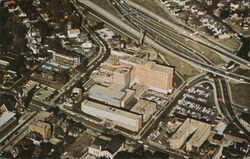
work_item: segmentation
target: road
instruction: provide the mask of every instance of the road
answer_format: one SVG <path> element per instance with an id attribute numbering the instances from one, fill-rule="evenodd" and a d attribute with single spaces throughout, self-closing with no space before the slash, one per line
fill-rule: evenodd
<path id="1" fill-rule="evenodd" d="M 70 110 L 64 109 L 60 109 L 60 113 L 66 114 L 67 116 L 77 122 L 80 122 L 85 126 L 90 129 L 94 131 L 94 132 L 101 133 L 108 131 L 110 131 L 114 133 L 118 133 L 112 130 L 108 130 L 104 125 L 96 124 L 87 120 L 83 115 Z M 156 145 L 148 143 L 149 142 L 145 140 L 145 144 L 146 142 L 150 147 L 150 149 L 154 150 L 159 151 L 170 154 L 172 156 L 176 157 L 183 158 L 183 157 L 182 153 L 175 151 L 171 149 L 166 148 L 162 149 L 158 149 L 160 148 L 156 146 Z M 41 111 L 41 107 L 46 107 L 48 108 L 51 107 L 42 103 L 38 104 L 39 105 L 32 103 L 30 106 L 31 109 L 37 111 Z"/>
<path id="2" fill-rule="evenodd" d="M 26 75 L 24 75 L 12 85 L 9 87 L 2 87 L 1 85 L 0 89 L 5 89 L 3 90 L 9 91 L 14 90 L 12 89 L 17 88 L 25 82 L 29 80 L 30 76 L 33 72 L 35 70 L 45 64 L 49 59 L 47 59 L 43 61 L 42 62 L 35 66 L 27 72 L 24 74 Z"/>
<path id="3" fill-rule="evenodd" d="M 100 46 L 99 49 L 98 55 L 94 57 L 92 61 L 90 61 L 87 65 L 87 69 L 85 73 L 81 73 L 81 72 L 78 73 L 67 82 L 59 91 L 59 94 L 51 101 L 54 103 L 66 92 L 72 89 L 77 83 L 78 82 L 84 80 L 82 79 L 87 79 L 86 76 L 90 75 L 99 65 L 109 57 L 110 53 L 109 49 L 106 43 L 101 39 L 98 34 L 94 32 L 87 26 L 86 26 L 82 23 L 81 28 L 86 31 L 96 43 Z M 79 11 L 80 14 L 83 14 L 81 11 L 81 9 L 79 6 L 75 5 L 75 6 Z M 85 15 L 81 15 L 83 16 Z"/>
<path id="4" fill-rule="evenodd" d="M 220 72 L 221 72 L 221 70 L 215 66 L 214 66 L 213 62 L 200 53 L 189 47 L 184 43 L 181 42 L 167 34 L 162 30 L 169 30 L 167 26 L 161 25 L 160 26 L 159 22 L 154 19 L 151 18 L 146 15 L 144 15 L 136 10 L 132 9 L 134 8 L 129 7 L 127 3 L 118 3 L 121 1 L 117 0 L 112 0 L 112 4 L 119 10 L 121 14 L 126 15 L 125 17 L 135 26 L 140 29 L 144 29 L 148 30 L 149 29 L 152 33 L 153 31 L 153 36 L 151 36 L 151 38 L 158 34 L 159 37 L 163 37 L 157 42 L 159 43 L 166 48 L 170 49 L 169 44 L 173 44 L 171 46 L 176 48 L 171 50 L 177 54 L 179 54 L 183 51 L 182 55 L 184 55 L 188 53 L 191 58 L 195 58 L 196 60 L 200 60 L 200 62 L 204 62 L 207 64 L 211 65 Z M 249 79 L 249 77 L 240 76 L 240 75 L 233 73 L 229 71 L 222 71 L 225 73 L 221 73 L 230 77 L 238 78 L 236 79 L 243 81 L 242 77 Z M 194 34 L 191 35 L 194 36 Z M 179 49 L 182 48 L 182 50 Z M 130 14 L 133 13 L 135 14 Z"/>
<path id="5" fill-rule="evenodd" d="M 250 141 L 250 132 L 242 125 L 237 117 L 234 112 L 233 107 L 231 103 L 231 98 L 228 93 L 229 92 L 228 87 L 228 85 L 225 79 L 215 78 L 214 80 L 216 88 L 218 103 L 222 114 L 228 123 L 231 123 L 240 130 L 247 136 L 247 140 Z"/>
<path id="6" fill-rule="evenodd" d="M 228 92 L 227 85 L 220 79 L 215 82 L 217 90 L 217 94 L 219 99 L 219 103 L 221 107 L 227 120 L 230 121 L 243 131 L 249 136 L 249 132 L 247 133 L 239 122 L 237 118 L 234 113 L 232 106 L 230 102 L 230 97 L 228 96 Z M 84 74 L 79 74 L 72 78 L 70 82 L 65 86 L 61 92 L 64 92 L 57 97 L 59 98 L 65 91 L 65 87 L 67 91 L 70 89 L 85 76 L 90 74 L 94 70 L 105 60 L 109 57 L 109 49 L 102 39 L 95 33 L 88 29 L 87 29 L 101 47 L 101 52 L 100 57 L 96 58 Z M 113 27 L 120 29 L 128 35 L 137 39 L 140 37 L 139 32 L 133 28 L 130 31 L 131 27 L 125 24 L 120 20 L 115 18 L 109 14 L 104 14 L 107 13 L 103 9 L 96 7 L 93 3 L 88 0 L 78 0 L 82 3 L 93 9 L 95 13 L 91 12 L 94 16 L 99 17 L 105 17 Z M 197 67 L 212 73 L 227 77 L 232 74 L 230 72 L 225 74 L 225 72 L 217 72 L 218 70 L 213 67 L 203 63 L 209 63 L 209 61 L 197 62 L 197 59 L 193 59 L 185 55 L 179 54 L 174 54 L 171 52 L 177 52 L 172 50 L 168 50 L 163 46 L 153 41 L 150 37 L 146 37 L 146 42 L 150 44 L 158 50 L 176 56 L 181 59 L 185 61 L 189 61 Z M 100 133 L 107 130 L 104 125 L 99 124 L 95 124 L 91 122 L 85 117 L 80 113 L 73 111 L 61 108 L 60 112 L 65 114 L 69 117 L 76 121 L 83 123 L 86 127 Z M 183 85 L 174 96 L 172 96 L 171 101 L 163 112 L 167 112 L 171 110 L 171 108 L 186 87 L 189 87 L 197 83 L 205 80 L 205 75 L 203 75 L 186 82 L 189 84 L 187 85 Z M 174 157 L 183 158 L 185 154 L 175 151 L 167 149 L 159 149 L 159 147 L 145 140 L 149 145 L 151 149 L 153 149 L 167 153 Z M 41 111 L 43 107 L 48 108 L 56 106 L 55 104 L 48 105 L 41 102 L 32 100 L 30 107 L 33 110 L 37 111 Z M 24 134 L 27 127 L 27 124 L 19 131 L 20 136 L 15 136 L 11 139 L 9 144 L 7 144 L 5 148 L 9 148 L 9 145 Z M 236 75 L 232 79 L 243 82 L 249 82 L 249 79 L 246 79 L 243 77 L 239 77 Z M 175 39 L 172 38 L 166 35 L 165 34 L 166 38 L 178 43 Z M 157 30 L 149 24 L 146 26 L 152 30 Z M 157 34 L 162 34 L 158 29 Z M 182 47 L 186 47 L 185 46 L 179 43 Z M 204 60 L 202 57 L 198 60 Z M 152 125 L 157 121 L 155 119 Z M 239 79 L 239 78 L 243 78 L 243 81 Z M 223 100 L 226 100 L 224 105 Z M 78 7 L 79 11 L 82 9 Z M 155 118 L 157 119 L 161 114 Z M 184 48 L 188 50 L 190 48 Z M 77 5 L 76 1 L 74 4 Z"/>
<path id="7" fill-rule="evenodd" d="M 139 32 L 130 26 L 126 24 L 119 19 L 115 17 L 108 12 L 101 8 L 95 4 L 88 0 L 78 0 L 79 4 L 87 6 L 90 10 L 91 8 L 91 14 L 98 18 L 99 19 L 104 21 L 105 22 L 106 22 L 114 28 L 118 28 L 119 31 L 125 32 L 125 35 L 129 35 L 130 37 L 135 38 L 135 39 L 140 37 Z M 188 60 L 192 62 L 188 62 L 197 67 L 207 71 L 221 76 L 224 77 L 238 81 L 243 82 L 249 83 L 249 79 L 243 79 L 242 76 L 237 75 L 230 72 L 226 72 L 223 70 L 217 70 L 210 66 L 204 65 L 200 63 L 197 64 L 196 61 L 195 61 L 184 55 L 182 56 L 177 56 L 170 51 L 166 49 L 160 45 L 156 43 L 151 39 L 149 37 L 145 37 L 145 42 L 149 44 L 159 51 L 170 54 L 175 57 L 177 57 L 187 62 L 187 59 Z M 220 104 L 221 106 L 221 101 Z"/>
<path id="8" fill-rule="evenodd" d="M 168 148 L 167 147 L 162 145 L 158 143 L 153 142 L 145 140 L 144 143 L 144 144 L 148 146 L 148 149 L 155 151 L 157 151 L 168 154 L 169 156 L 175 158 L 182 159 L 193 158 L 191 157 L 185 153 L 183 152 L 178 151 Z"/>
<path id="9" fill-rule="evenodd" d="M 190 87 L 192 87 L 198 83 L 202 82 L 207 81 L 206 76 L 206 74 L 202 74 L 197 76 L 196 77 L 191 79 L 186 82 L 186 84 L 182 85 L 183 86 L 178 89 L 180 90 L 176 90 L 177 93 L 172 95 L 171 100 L 172 98 L 171 102 L 169 102 L 165 108 L 164 113 L 165 114 L 169 114 L 171 110 L 172 110 L 175 105 L 182 95 L 185 90 Z M 188 155 L 185 153 L 180 151 L 174 150 L 168 147 L 147 139 L 142 139 L 145 145 L 149 146 L 148 148 L 155 151 L 158 151 L 169 154 L 171 157 L 176 158 L 187 158 L 187 155 L 189 158 L 193 158 Z M 162 112 L 161 116 L 163 114 Z"/>
<path id="10" fill-rule="evenodd" d="M 228 91 L 229 93 L 228 86 L 229 88 L 228 84 L 225 79 L 222 79 L 221 81 L 223 92 L 225 103 L 226 108 L 230 117 L 233 121 L 234 124 L 242 131 L 243 131 L 246 136 L 247 136 L 248 140 L 249 142 L 250 140 L 250 132 L 242 125 L 238 119 L 238 117 L 236 116 L 231 103 L 231 96 L 230 98 Z"/>
<path id="11" fill-rule="evenodd" d="M 59 95 L 52 101 L 54 102 L 66 92 L 68 91 L 75 86 L 77 82 L 81 81 L 84 77 L 89 75 L 92 72 L 104 61 L 109 57 L 110 51 L 107 45 L 97 34 L 87 27 L 83 26 L 85 30 L 89 33 L 94 40 L 99 44 L 100 48 L 98 56 L 95 57 L 88 66 L 89 66 L 86 72 L 82 74 L 80 73 L 79 73 L 72 78 L 59 92 Z M 106 128 L 103 126 L 96 126 L 98 125 L 92 123 L 85 119 L 82 115 L 72 111 L 61 109 L 61 112 L 65 114 L 69 117 L 76 121 L 79 121 L 91 129 L 98 132 L 103 132 Z M 11 145 L 15 145 L 20 139 L 27 135 L 27 131 L 29 123 L 25 122 L 20 125 L 20 126 L 16 127 L 15 136 L 12 137 L 1 149 L 1 151 L 11 148 Z M 33 100 L 32 100 L 30 104 L 29 108 L 35 111 L 35 112 L 39 112 L 42 111 L 42 108 L 46 108 L 55 107 L 56 105 L 52 103 L 48 104 L 47 102 L 46 104 L 39 101 Z M 12 92 L 5 90 L 1 90 L 1 93 L 6 93 L 16 95 L 14 92 Z"/>
<path id="12" fill-rule="evenodd" d="M 75 121 L 80 122 L 85 126 L 90 129 L 96 132 L 102 133 L 103 132 L 107 129 L 103 126 L 95 124 L 89 121 L 88 120 L 88 119 L 81 114 L 74 111 L 62 108 L 60 108 L 60 112 L 58 113 L 62 113 L 66 115 Z M 55 107 L 55 105 L 49 105 L 38 101 L 34 101 L 30 103 L 29 109 L 40 112 L 41 110 L 42 112 L 42 107 L 46 109 L 48 109 L 52 107 Z"/>
<path id="13" fill-rule="evenodd" d="M 133 2 L 130 0 L 123 0 L 123 2 L 124 2 L 138 10 L 161 22 L 175 30 L 180 34 L 193 40 L 200 43 L 205 45 L 214 50 L 220 55 L 221 55 L 244 67 L 249 69 L 250 67 L 250 62 L 246 60 L 239 57 L 232 52 L 226 49 L 221 47 L 221 44 L 219 47 L 219 44 L 214 41 L 203 36 L 194 35 L 194 33 L 189 30 L 183 28 L 176 24 L 171 22 L 160 16 L 154 13 L 142 6 L 137 4 L 138 3 Z"/>
<path id="14" fill-rule="evenodd" d="M 170 30 L 164 25 L 163 25 L 154 19 L 143 14 L 132 8 L 124 3 L 119 3 L 119 0 L 112 0 L 113 5 L 121 14 L 123 16 L 136 28 L 140 30 L 146 30 L 147 35 L 151 38 L 154 39 L 160 43 L 160 44 L 165 46 L 169 48 L 170 47 L 176 51 L 174 52 L 185 52 L 186 55 L 187 53 L 192 57 L 208 64 L 213 64 L 213 62 L 211 61 L 206 57 L 202 54 L 199 53 L 195 50 L 180 42 L 173 37 L 167 34 L 164 30 Z"/>
<path id="15" fill-rule="evenodd" d="M 18 143 L 22 138 L 26 136 L 28 132 L 28 128 L 30 123 L 34 118 L 37 113 L 38 112 L 32 112 L 23 122 L 18 124 L 17 126 L 6 135 L 2 138 L 1 137 L 0 143 L 4 142 L 5 140 L 5 144 L 1 147 L 0 148 L 0 152 L 6 151 L 10 150 L 12 146 Z M 5 139 L 10 138 L 8 141 Z"/>
<path id="16" fill-rule="evenodd" d="M 214 67 L 204 63 L 196 60 L 184 54 L 178 54 L 174 51 L 167 48 L 154 41 L 154 40 L 147 36 L 145 36 L 145 43 L 147 43 L 157 50 L 161 52 L 177 58 L 182 60 L 194 66 L 195 67 L 211 73 L 216 74 L 223 77 L 234 80 L 238 82 L 245 83 L 250 83 L 250 79 L 231 72 L 226 72 L 223 70 L 215 68 Z M 108 19 L 113 27 L 118 28 L 124 32 L 125 31 L 127 35 L 130 35 L 130 37 L 135 37 L 140 38 L 140 32 L 134 29 L 134 28 L 123 22 L 118 18 L 108 12 L 94 3 L 88 0 L 77 0 L 78 4 L 81 5 L 88 7 L 91 11 L 92 13 L 94 12 L 96 16 L 100 16 L 99 20 Z"/>

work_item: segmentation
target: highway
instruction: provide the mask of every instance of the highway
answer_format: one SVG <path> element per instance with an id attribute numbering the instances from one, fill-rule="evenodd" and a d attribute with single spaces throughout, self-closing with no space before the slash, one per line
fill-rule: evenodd
<path id="1" fill-rule="evenodd" d="M 226 72 L 223 70 L 215 68 L 212 66 L 196 60 L 184 54 L 177 54 L 171 50 L 168 49 L 156 42 L 152 39 L 147 36 L 145 38 L 145 43 L 147 43 L 157 50 L 161 52 L 177 58 L 182 60 L 198 68 L 214 74 L 216 74 L 223 77 L 243 83 L 250 83 L 250 79 L 231 72 Z M 130 37 L 135 37 L 140 38 L 140 33 L 132 27 L 127 24 L 123 22 L 118 18 L 114 16 L 107 11 L 100 7 L 94 3 L 88 0 L 78 0 L 79 5 L 82 5 L 87 7 L 91 10 L 92 14 L 93 12 L 101 18 L 98 19 L 102 20 L 103 19 L 107 19 L 112 22 L 112 26 L 116 28 L 120 28 L 121 30 L 125 30 Z"/>
<path id="2" fill-rule="evenodd" d="M 234 62 L 237 63 L 242 66 L 249 69 L 250 67 L 250 62 L 246 60 L 239 57 L 232 52 L 226 49 L 221 47 L 221 46 L 222 45 L 218 46 L 218 43 L 216 43 L 210 39 L 209 39 L 204 36 L 193 35 L 195 34 L 189 30 L 183 28 L 178 25 L 173 23 L 162 17 L 154 13 L 142 6 L 137 4 L 138 3 L 133 2 L 130 0 L 123 0 L 120 2 L 126 3 L 139 11 L 140 11 L 161 22 L 175 30 L 180 34 L 193 40 L 200 43 L 205 45 L 215 50 L 218 54 L 228 58 Z"/>
<path id="3" fill-rule="evenodd" d="M 250 79 L 230 72 L 225 72 L 224 70 L 220 70 L 214 67 L 212 62 L 202 56 L 199 55 L 192 50 L 168 35 L 164 33 L 156 27 L 152 25 L 150 21 L 143 21 L 132 16 L 128 16 L 133 18 L 137 25 L 144 25 L 148 30 L 154 34 L 160 35 L 163 39 L 164 43 L 154 42 L 156 41 L 152 40 L 153 36 L 149 37 L 150 36 L 145 37 L 145 42 L 151 45 L 156 49 L 162 52 L 178 58 L 196 67 L 201 69 L 218 75 L 227 78 L 238 81 L 239 82 L 250 83 Z M 119 19 L 115 17 L 90 1 L 88 0 L 78 0 L 77 2 L 73 1 L 75 6 L 76 6 L 80 12 L 81 8 L 77 4 L 85 5 L 91 9 L 90 14 L 100 19 L 105 18 L 109 25 L 123 32 L 130 37 L 137 39 L 140 37 L 139 31 L 132 27 L 126 24 Z M 58 95 L 55 100 L 56 100 L 60 97 L 67 91 L 74 87 L 76 83 L 80 81 L 94 70 L 105 60 L 109 57 L 109 48 L 105 43 L 96 33 L 92 31 L 88 28 L 85 28 L 92 36 L 100 46 L 100 52 L 96 58 L 92 60 L 88 67 L 87 72 L 82 74 L 78 74 L 69 81 L 63 88 Z M 232 123 L 241 130 L 250 138 L 249 132 L 242 126 L 235 115 L 234 111 L 231 104 L 227 86 L 226 81 L 216 77 L 215 81 L 216 89 L 218 97 L 218 101 L 224 115 L 227 121 Z M 90 121 L 80 113 L 66 109 L 60 107 L 60 112 L 66 114 L 70 118 L 76 121 L 80 122 L 88 128 L 96 132 L 101 133 L 108 130 L 105 126 L 100 124 L 96 124 Z M 166 107 L 159 116 L 157 114 L 156 119 L 161 115 L 171 110 L 174 103 L 186 88 L 196 84 L 202 81 L 206 81 L 204 73 L 202 75 L 193 79 L 187 81 L 187 85 L 183 85 L 171 98 L 172 99 L 170 103 L 168 103 Z M 148 144 L 151 149 L 167 153 L 174 157 L 181 158 L 185 158 L 185 154 L 178 151 L 171 150 L 167 148 L 163 149 L 152 143 L 146 140 L 143 140 L 145 144 Z M 35 111 L 42 111 L 42 107 L 47 108 L 58 106 L 55 104 L 46 104 L 39 101 L 32 100 L 29 108 Z M 18 133 L 19 135 L 12 137 L 8 144 L 3 148 L 10 148 L 11 143 L 12 143 L 24 135 L 27 129 L 27 122 Z M 171 43 L 174 47 L 173 43 L 181 48 L 170 49 L 166 46 L 168 41 L 168 43 Z M 179 52 L 184 50 L 191 53 L 188 55 Z M 156 121 L 154 119 L 152 126 Z M 144 130 L 148 132 L 148 129 Z M 141 133 L 145 135 L 145 132 Z"/>
<path id="4" fill-rule="evenodd" d="M 101 17 L 100 19 L 104 18 L 107 19 L 113 23 L 112 25 L 116 26 L 116 28 L 122 28 L 122 29 L 127 31 L 128 34 L 132 34 L 138 38 L 140 37 L 140 33 L 130 26 L 126 24 L 116 17 L 115 17 L 111 14 L 105 10 L 101 8 L 97 5 L 88 0 L 78 0 L 78 2 L 84 5 L 93 10 Z M 249 79 L 243 79 L 243 77 L 223 70 L 218 70 L 216 69 L 214 70 L 213 67 L 205 66 L 205 71 L 206 70 L 213 73 L 221 76 L 224 77 L 247 83 L 249 83 Z M 149 37 L 145 37 L 145 42 L 149 44 L 151 44 L 151 46 L 164 53 L 165 52 L 166 52 L 176 57 L 176 55 L 171 52 L 160 45 L 156 43 L 151 39 Z M 183 56 L 181 57 L 185 62 L 187 59 L 193 62 L 191 63 L 194 64 L 193 60 L 187 57 Z M 202 67 L 202 65 L 204 70 L 204 65 L 203 65 L 199 63 L 198 65 L 196 64 L 195 63 L 196 67 Z M 239 128 L 240 126 L 242 131 L 243 130 L 244 130 L 241 126 L 241 124 L 238 124 Z M 235 114 L 231 111 L 230 115 L 234 115 Z M 178 56 L 177 56 L 178 58 L 180 57 Z M 211 71 L 211 70 L 213 70 L 215 71 Z"/>
<path id="5" fill-rule="evenodd" d="M 199 53 L 195 50 L 180 42 L 171 36 L 167 34 L 164 30 L 170 30 L 165 26 L 160 23 L 154 19 L 143 14 L 132 8 L 125 3 L 121 3 L 120 4 L 118 0 L 111 0 L 114 6 L 121 14 L 123 16 L 138 30 L 146 30 L 147 35 L 151 38 L 154 39 L 162 45 L 166 47 L 167 48 L 175 50 L 175 52 L 183 52 L 187 53 L 192 57 L 196 59 L 211 65 L 213 64 L 214 65 L 212 61 L 211 61 L 202 54 Z"/>
<path id="6" fill-rule="evenodd" d="M 94 123 L 90 121 L 89 120 L 88 118 L 83 116 L 81 113 L 77 113 L 77 112 L 62 108 L 60 108 L 60 112 L 67 115 L 70 118 L 78 122 L 80 122 L 85 126 L 90 129 L 96 132 L 101 133 L 107 131 L 108 129 L 103 125 L 99 123 Z M 152 123 L 150 123 L 151 126 L 156 122 L 159 117 L 160 116 L 167 111 L 168 111 L 171 109 L 172 103 L 176 101 L 177 98 L 187 86 L 187 85 L 183 85 L 176 94 L 173 95 L 172 98 L 171 102 L 166 105 L 165 109 L 155 116 L 155 118 Z M 39 101 L 32 100 L 32 101 L 30 104 L 29 108 L 35 111 L 42 111 L 42 107 L 48 109 L 51 107 L 55 107 L 57 105 L 55 104 L 46 104 Z M 171 149 L 166 148 L 162 149 L 158 149 L 158 147 L 157 146 L 153 144 L 149 144 L 150 148 L 153 150 L 155 150 L 170 154 L 172 156 L 180 158 L 183 158 L 183 153 L 178 152 Z M 188 82 L 188 86 L 191 86 L 197 83 L 198 82 L 203 81 L 205 77 L 205 74 L 202 74 L 194 78 L 187 81 Z M 150 128 L 150 126 L 144 130 L 141 131 L 139 136 L 142 137 Z M 110 131 L 112 131 L 113 130 L 108 130 Z M 145 142 L 147 142 L 146 139 Z"/>
<path id="7" fill-rule="evenodd" d="M 164 110 L 164 114 L 163 113 L 160 115 L 168 114 L 169 114 L 175 105 L 182 95 L 183 93 L 186 89 L 195 85 L 198 83 L 202 82 L 207 81 L 206 76 L 206 74 L 202 74 L 190 79 L 186 82 L 187 83 L 181 86 L 178 91 L 175 91 L 178 93 L 173 94 L 171 97 L 172 100 L 167 104 Z M 169 154 L 171 157 L 183 159 L 181 158 L 187 158 L 187 156 L 189 156 L 189 158 L 193 158 L 181 151 L 174 150 L 168 147 L 153 141 L 149 140 L 145 138 L 141 140 L 145 143 L 144 144 L 149 146 L 149 149 L 153 150 L 158 151 Z"/>
<path id="8" fill-rule="evenodd" d="M 165 32 L 162 30 L 171 30 L 166 27 L 166 26 L 159 24 L 159 22 L 154 19 L 151 18 L 146 15 L 144 15 L 133 8 L 129 7 L 128 4 L 124 3 L 118 3 L 121 1 L 117 0 L 111 0 L 113 5 L 119 10 L 122 15 L 128 19 L 132 24 L 132 25 L 137 27 L 138 29 L 147 30 L 149 29 L 153 33 L 151 37 L 152 38 L 156 35 L 160 37 L 158 41 L 162 46 L 171 50 L 177 54 L 180 54 L 180 52 L 183 52 L 183 54 L 189 53 L 189 56 L 195 58 L 196 60 L 200 60 L 200 62 L 204 62 L 207 64 L 211 65 L 215 68 L 217 67 L 215 66 L 214 66 L 213 62 L 200 53 L 189 47 L 184 43 L 180 42 L 174 38 L 170 36 Z M 223 71 L 225 75 L 226 74 L 233 77 L 237 78 L 242 81 L 243 79 L 238 76 L 238 74 L 233 73 L 229 71 Z M 171 44 L 171 48 L 170 49 L 169 44 Z M 248 77 L 243 76 L 248 79 L 250 78 Z M 182 50 L 179 49 L 182 48 Z M 219 70 L 221 69 L 216 69 Z"/>
<path id="9" fill-rule="evenodd" d="M 217 41 L 213 38 L 203 33 L 196 30 L 190 26 L 180 19 L 173 15 L 161 1 L 155 0 L 155 2 L 158 6 L 164 10 L 167 15 L 173 22 L 174 23 L 181 27 L 182 27 L 187 30 L 188 30 L 193 33 L 197 34 L 198 38 L 200 36 L 202 38 L 203 38 L 205 42 L 206 40 L 211 43 L 215 47 L 211 47 L 206 43 L 202 43 L 198 41 L 197 42 L 204 45 L 205 46 L 207 46 L 212 49 L 216 50 L 216 48 L 217 46 L 222 48 L 223 49 L 228 52 L 231 52 L 232 54 L 236 51 L 234 49 L 230 48 L 229 47 L 222 44 Z M 188 37 L 183 34 L 183 37 L 186 37 L 191 39 L 192 41 L 192 38 Z"/>
<path id="10" fill-rule="evenodd" d="M 244 133 L 247 137 L 248 141 L 250 141 L 250 133 L 240 122 L 234 112 L 233 107 L 231 103 L 231 97 L 229 97 L 229 95 L 228 91 L 229 93 L 228 86 L 229 88 L 228 84 L 225 79 L 222 79 L 221 81 L 223 92 L 225 103 L 226 108 L 230 117 L 233 121 L 233 122 L 240 130 L 244 132 Z"/>
<path id="11" fill-rule="evenodd" d="M 96 18 L 102 21 L 107 24 L 114 29 L 119 31 L 121 33 L 131 38 L 136 41 L 138 41 L 138 38 L 128 33 L 122 29 L 118 27 L 114 27 L 116 26 L 112 25 L 112 22 L 107 19 L 100 18 L 100 16 L 92 12 L 87 11 L 87 13 Z M 176 75 L 183 81 L 184 81 L 183 77 L 179 71 L 179 70 L 176 69 Z M 159 55 L 166 64 L 169 65 L 169 64 L 162 55 L 160 52 Z"/>
<path id="12" fill-rule="evenodd" d="M 228 94 L 228 86 L 226 81 L 224 80 L 226 79 L 215 78 L 214 80 L 216 88 L 217 96 L 218 103 L 222 114 L 227 122 L 230 123 L 231 123 L 240 130 L 247 136 L 247 140 L 250 141 L 250 132 L 242 125 L 237 117 L 234 112 L 233 107 L 231 103 L 231 99 Z"/>

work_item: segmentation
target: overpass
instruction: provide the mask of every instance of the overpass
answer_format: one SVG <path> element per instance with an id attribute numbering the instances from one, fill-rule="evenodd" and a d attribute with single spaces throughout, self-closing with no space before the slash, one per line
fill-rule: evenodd
<path id="1" fill-rule="evenodd" d="M 218 69 L 213 67 L 213 66 L 208 65 L 189 57 L 189 56 L 182 54 L 177 55 L 177 54 L 164 47 L 153 40 L 147 36 L 145 38 L 145 42 L 152 46 L 154 48 L 163 53 L 167 54 L 184 61 L 195 67 L 214 74 L 242 83 L 250 83 L 250 79 L 239 75 L 234 73 L 226 72 L 223 70 Z M 111 25 L 116 28 L 118 28 L 126 35 L 130 35 L 130 37 L 138 38 L 136 39 L 139 40 L 140 36 L 140 32 L 136 30 L 132 27 L 123 22 L 118 18 L 89 0 L 78 0 L 76 1 L 79 5 L 83 5 L 85 6 L 93 11 L 95 11 L 91 13 L 93 14 L 101 20 L 105 22 L 103 19 L 108 19 L 110 25 Z"/>
<path id="2" fill-rule="evenodd" d="M 133 2 L 130 0 L 124 0 L 127 4 L 141 12 L 146 14 L 152 18 L 157 20 L 166 25 L 170 27 L 174 30 L 178 32 L 180 34 L 188 38 L 192 38 L 190 39 L 193 40 L 202 44 L 216 51 L 216 53 L 230 59 L 231 60 L 236 63 L 237 63 L 242 66 L 249 69 L 250 67 L 250 62 L 246 60 L 239 57 L 232 52 L 229 51 L 217 45 L 217 43 L 212 42 L 204 37 L 202 36 L 195 35 L 190 31 L 183 28 L 176 24 L 172 23 L 164 18 L 154 13 L 142 6 L 137 4 L 138 3 Z"/>

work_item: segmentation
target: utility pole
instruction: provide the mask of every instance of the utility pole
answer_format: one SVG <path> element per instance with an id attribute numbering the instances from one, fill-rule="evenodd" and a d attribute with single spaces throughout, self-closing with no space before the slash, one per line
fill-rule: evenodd
<path id="1" fill-rule="evenodd" d="M 140 47 L 143 46 L 144 40 L 146 33 L 146 31 L 141 29 L 140 32 L 140 39 L 139 43 Z"/>

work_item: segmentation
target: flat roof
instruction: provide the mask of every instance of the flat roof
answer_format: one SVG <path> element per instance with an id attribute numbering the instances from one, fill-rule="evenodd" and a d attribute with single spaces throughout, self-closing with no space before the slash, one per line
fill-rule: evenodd
<path id="1" fill-rule="evenodd" d="M 145 112 L 152 109 L 152 107 L 156 107 L 156 103 L 146 100 L 142 99 L 141 99 L 133 106 L 135 107 L 132 107 L 131 111 L 134 112 L 141 114 L 148 113 L 155 113 L 153 112 Z"/>
<path id="2" fill-rule="evenodd" d="M 106 150 L 113 154 L 118 151 L 119 148 L 121 147 L 125 140 L 125 138 L 120 135 L 112 135 L 106 136 L 100 135 L 102 136 L 98 136 L 95 140 L 91 146 L 96 147 L 96 145 L 99 149 L 99 146 L 102 146 L 102 150 Z"/>
<path id="3" fill-rule="evenodd" d="M 192 143 L 192 145 L 198 145 L 199 143 L 206 131 L 210 131 L 211 129 L 211 125 L 200 121 L 188 118 L 183 122 L 183 123 L 171 137 L 170 139 L 178 139 L 182 140 L 181 146 L 183 144 L 190 135 L 192 135 L 190 139 L 187 141 L 190 143 Z"/>
<path id="4" fill-rule="evenodd" d="M 70 156 L 76 158 L 81 158 L 86 152 L 87 154 L 88 148 L 91 145 L 95 139 L 95 136 L 94 136 L 89 133 L 85 131 L 85 132 L 81 134 L 79 138 L 72 144 L 68 147 L 66 151 L 67 151 L 67 155 L 66 153 L 65 158 L 66 156 Z M 62 157 L 64 157 L 63 155 Z"/>
<path id="5" fill-rule="evenodd" d="M 30 122 L 32 123 L 31 126 L 32 124 L 40 127 L 44 127 L 44 128 L 48 126 L 49 128 L 50 126 L 50 124 L 46 122 L 38 120 L 36 121 Z"/>
<path id="6" fill-rule="evenodd" d="M 7 111 L 3 113 L 0 115 L 0 127 L 1 127 L 15 116 L 15 113 Z"/>
<path id="7" fill-rule="evenodd" d="M 67 51 L 69 50 L 65 51 L 60 51 L 58 50 L 53 53 L 54 54 L 61 56 L 60 55 L 62 56 L 73 57 L 77 57 L 78 58 L 82 56 L 83 55 L 73 51 Z"/>
<path id="8" fill-rule="evenodd" d="M 151 69 L 157 71 L 162 72 L 166 72 L 173 73 L 174 68 L 166 66 L 160 65 L 155 63 L 153 64 L 152 65 Z"/>
<path id="9" fill-rule="evenodd" d="M 99 103 L 87 100 L 86 100 L 82 102 L 82 106 L 85 107 L 90 107 L 94 109 L 97 109 L 105 111 L 116 114 L 130 118 L 137 119 L 143 116 L 140 116 L 142 115 L 133 112 L 125 111 L 116 107 L 113 107 Z"/>
<path id="10" fill-rule="evenodd" d="M 126 92 L 126 96 L 124 100 L 125 100 L 130 97 L 132 97 L 130 96 L 134 94 L 135 96 L 135 90 L 131 89 L 126 89 L 125 92 Z"/>
<path id="11" fill-rule="evenodd" d="M 112 85 L 112 87 L 106 87 L 101 85 L 95 84 L 89 91 L 89 92 L 93 91 L 95 92 L 99 92 L 104 94 L 109 95 L 113 97 L 118 99 L 122 99 L 126 94 L 126 93 L 119 90 L 119 87 L 116 88 L 116 85 Z"/>
<path id="12" fill-rule="evenodd" d="M 119 61 L 119 57 L 111 54 L 110 57 L 103 63 L 111 64 L 115 64 Z"/>
<path id="13" fill-rule="evenodd" d="M 124 55 L 123 57 L 121 54 L 121 56 L 114 54 L 116 55 L 111 55 L 111 57 L 109 58 L 107 63 L 112 63 L 110 64 L 117 63 L 117 58 L 122 63 L 133 65 L 137 64 L 142 65 L 147 65 L 153 70 L 161 72 L 171 72 L 169 73 L 173 72 L 174 69 L 172 67 L 156 64 L 155 62 L 148 60 L 143 59 L 133 56 L 125 54 Z M 122 65 L 121 63 L 120 65 Z"/>

